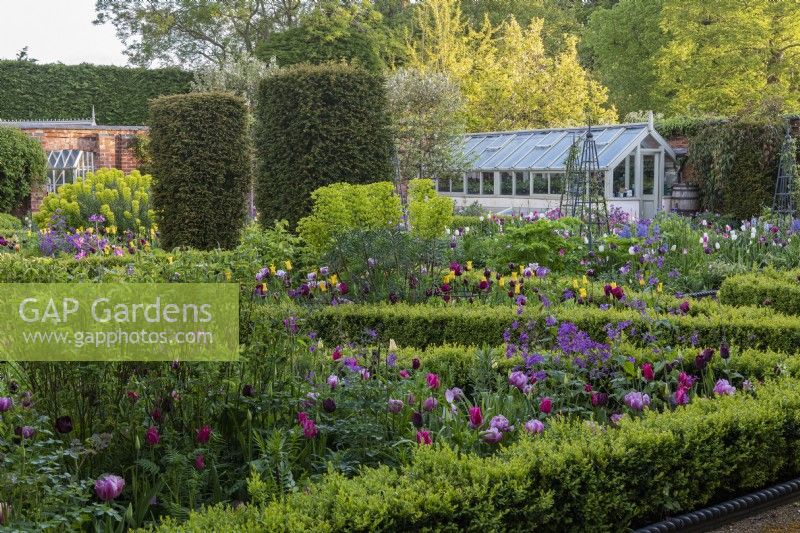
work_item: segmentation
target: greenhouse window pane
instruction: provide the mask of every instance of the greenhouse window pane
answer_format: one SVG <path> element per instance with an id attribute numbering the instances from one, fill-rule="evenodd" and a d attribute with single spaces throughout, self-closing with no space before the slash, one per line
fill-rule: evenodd
<path id="1" fill-rule="evenodd" d="M 564 173 L 550 173 L 550 194 L 562 194 L 564 191 Z"/>
<path id="2" fill-rule="evenodd" d="M 452 178 L 451 183 L 451 192 L 456 193 L 464 193 L 464 177 L 462 176 L 457 178 Z"/>
<path id="3" fill-rule="evenodd" d="M 476 174 L 470 174 L 467 178 L 467 194 L 472 195 L 480 195 L 480 176 Z"/>
<path id="4" fill-rule="evenodd" d="M 494 172 L 482 172 L 482 188 L 481 195 L 494 195 Z"/>
<path id="5" fill-rule="evenodd" d="M 501 172 L 500 179 L 500 194 L 503 195 L 509 195 L 509 196 L 513 194 L 513 176 L 511 172 Z"/>
<path id="6" fill-rule="evenodd" d="M 437 188 L 438 192 L 450 192 L 450 180 L 447 178 L 441 178 L 437 180 Z"/>
<path id="7" fill-rule="evenodd" d="M 643 181 L 643 195 L 650 195 L 654 194 L 655 178 L 655 155 L 643 155 L 642 159 Z"/>
<path id="8" fill-rule="evenodd" d="M 525 196 L 530 195 L 530 184 L 529 173 L 519 171 L 515 173 L 516 186 L 515 193 L 517 195 L 523 195 Z"/>
<path id="9" fill-rule="evenodd" d="M 535 173 L 533 176 L 533 194 L 548 194 L 548 186 L 547 175 L 544 173 Z"/>

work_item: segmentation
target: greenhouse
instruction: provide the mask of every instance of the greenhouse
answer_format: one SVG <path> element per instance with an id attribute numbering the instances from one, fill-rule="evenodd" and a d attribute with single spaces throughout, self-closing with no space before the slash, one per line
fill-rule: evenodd
<path id="1" fill-rule="evenodd" d="M 572 143 L 581 143 L 587 132 L 587 127 L 467 134 L 463 143 L 463 154 L 472 169 L 460 178 L 440 179 L 437 184 L 439 192 L 455 198 L 457 207 L 465 207 L 476 202 L 493 212 L 506 213 L 518 213 L 541 212 L 558 207 L 564 190 L 566 162 Z M 659 136 L 650 122 L 641 123 L 593 126 L 592 131 L 596 142 L 600 169 L 605 175 L 605 194 L 609 207 L 616 206 L 636 217 L 648 218 L 669 205 L 671 188 L 678 176 L 678 166 L 675 153 L 663 137 Z"/>
<path id="2" fill-rule="evenodd" d="M 92 152 L 74 149 L 65 149 L 63 150 L 48 151 L 47 188 L 48 192 L 54 192 L 62 185 L 75 182 L 79 178 L 84 178 L 87 172 L 94 171 L 94 153 Z"/>

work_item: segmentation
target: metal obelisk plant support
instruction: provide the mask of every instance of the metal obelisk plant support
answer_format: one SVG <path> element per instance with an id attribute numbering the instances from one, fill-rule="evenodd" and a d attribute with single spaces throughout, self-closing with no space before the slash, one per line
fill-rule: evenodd
<path id="1" fill-rule="evenodd" d="M 791 135 L 790 128 L 787 127 L 786 134 L 781 150 L 778 173 L 775 188 L 772 208 L 775 213 L 782 222 L 785 220 L 790 224 L 796 213 L 796 200 L 795 196 L 796 192 L 797 170 L 797 149 L 795 141 Z"/>
<path id="2" fill-rule="evenodd" d="M 581 223 L 580 230 L 580 235 L 585 237 L 590 251 L 593 251 L 595 237 L 609 231 L 608 222 L 608 211 L 605 196 L 605 177 L 604 172 L 600 170 L 596 145 L 593 134 L 589 125 L 579 151 L 578 139 L 574 141 L 566 162 L 566 188 L 561 200 L 561 214 L 579 219 Z"/>

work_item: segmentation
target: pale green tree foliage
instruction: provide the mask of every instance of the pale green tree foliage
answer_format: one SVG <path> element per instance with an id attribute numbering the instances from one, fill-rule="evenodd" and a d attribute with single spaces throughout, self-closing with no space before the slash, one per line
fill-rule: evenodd
<path id="1" fill-rule="evenodd" d="M 278 69 L 274 62 L 266 63 L 248 54 L 241 54 L 240 56 L 227 58 L 220 64 L 208 64 L 198 68 L 194 73 L 194 79 L 191 83 L 192 91 L 199 92 L 220 91 L 233 93 L 244 98 L 251 109 L 257 100 L 256 96 L 261 79 Z"/>
<path id="2" fill-rule="evenodd" d="M 660 87 L 668 98 L 668 110 L 674 113 L 701 112 L 731 114 L 752 103 L 775 98 L 783 100 L 789 109 L 798 109 L 800 105 L 800 23 L 800 2 L 789 0 L 717 0 L 713 2 L 700 2 L 692 0 L 664 0 L 660 27 L 672 35 L 668 44 L 662 48 L 657 58 Z"/>
<path id="3" fill-rule="evenodd" d="M 399 180 L 403 185 L 412 178 L 435 177 L 443 178 L 466 171 L 469 162 L 460 157 L 456 146 L 465 131 L 464 103 L 459 87 L 443 73 L 422 71 L 410 69 L 399 69 L 387 79 L 387 91 Z"/>
<path id="4" fill-rule="evenodd" d="M 617 112 L 607 106 L 607 90 L 591 78 L 578 62 L 575 38 L 567 38 L 564 50 L 555 56 L 546 54 L 542 37 L 543 20 L 534 18 L 528 27 L 522 28 L 513 17 L 495 28 L 486 18 L 480 30 L 470 29 L 462 16 L 458 0 L 427 0 L 420 4 L 415 15 L 415 39 L 409 43 L 409 63 L 419 70 L 445 73 L 458 83 L 466 101 L 467 127 L 469 131 L 526 128 L 583 124 L 590 120 L 595 123 L 615 121 Z"/>

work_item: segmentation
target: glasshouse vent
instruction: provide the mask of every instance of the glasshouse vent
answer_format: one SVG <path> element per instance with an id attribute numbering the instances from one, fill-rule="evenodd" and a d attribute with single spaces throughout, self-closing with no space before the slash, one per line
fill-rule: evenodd
<path id="1" fill-rule="evenodd" d="M 558 208 L 564 190 L 566 161 L 573 142 L 582 143 L 587 131 L 587 127 L 466 134 L 463 145 L 464 155 L 472 169 L 461 178 L 439 179 L 437 185 L 439 192 L 454 198 L 458 207 L 464 207 L 476 202 L 493 212 L 506 213 L 527 213 Z M 671 190 L 678 177 L 678 166 L 675 153 L 663 137 L 657 134 L 651 121 L 644 123 L 592 126 L 591 130 L 596 143 L 600 170 L 605 176 L 605 194 L 609 207 L 617 206 L 635 217 L 651 218 L 658 210 L 669 208 Z"/>

